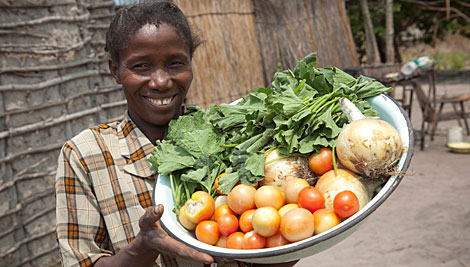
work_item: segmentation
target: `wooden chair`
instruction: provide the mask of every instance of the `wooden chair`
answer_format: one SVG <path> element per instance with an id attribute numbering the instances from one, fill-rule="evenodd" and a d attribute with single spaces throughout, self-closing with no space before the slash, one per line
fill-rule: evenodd
<path id="1" fill-rule="evenodd" d="M 470 117 L 470 112 L 465 110 L 465 102 L 470 100 L 470 94 L 467 94 L 450 97 L 440 97 L 436 95 L 435 73 L 432 65 L 430 68 L 423 70 L 428 75 L 429 85 L 426 93 L 417 79 L 412 79 L 413 89 L 417 97 L 422 113 L 421 131 L 420 136 L 420 147 L 422 151 L 424 149 L 425 141 L 425 135 L 429 133 L 431 141 L 433 141 L 437 126 L 440 121 L 457 120 L 459 125 L 462 126 L 461 120 L 463 120 L 468 135 L 470 135 L 470 129 L 468 120 Z M 444 104 L 451 104 L 453 108 L 451 111 L 444 111 Z"/>
<path id="2" fill-rule="evenodd" d="M 390 97 L 391 97 L 400 104 L 403 109 L 408 113 L 408 117 L 411 118 L 412 109 L 413 91 L 413 85 L 411 82 L 412 79 L 417 77 L 421 74 L 415 73 L 411 75 L 403 75 L 400 70 L 401 64 L 397 63 L 382 63 L 378 64 L 363 65 L 361 66 L 363 75 L 374 78 L 386 86 L 394 88 L 392 92 L 388 93 Z M 397 90 L 400 88 L 402 90 Z"/>

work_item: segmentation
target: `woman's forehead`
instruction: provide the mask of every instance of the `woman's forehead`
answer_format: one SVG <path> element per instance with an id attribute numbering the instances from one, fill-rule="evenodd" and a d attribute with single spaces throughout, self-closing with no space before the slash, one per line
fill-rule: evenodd
<path id="1" fill-rule="evenodd" d="M 164 34 L 165 35 L 172 35 L 176 37 L 182 41 L 182 42 L 186 42 L 185 41 L 184 37 L 180 34 L 176 28 L 171 25 L 166 23 L 162 23 L 157 25 L 152 23 L 146 23 L 136 31 L 134 35 L 128 39 L 131 41 L 136 38 L 141 39 L 148 39 L 155 38 L 156 35 Z"/>
<path id="2" fill-rule="evenodd" d="M 167 24 L 161 24 L 157 26 L 148 22 L 138 30 L 129 40 L 125 48 L 120 53 L 120 57 L 121 59 L 143 55 L 153 54 L 158 52 L 158 54 L 169 54 L 178 52 L 179 53 L 182 51 L 189 54 L 189 49 L 184 39 L 178 33 L 175 28 Z"/>
<path id="3" fill-rule="evenodd" d="M 136 33 L 138 33 L 144 36 L 150 36 L 154 34 L 158 27 L 154 24 L 150 23 L 148 23 L 144 25 L 139 29 L 138 29 Z"/>

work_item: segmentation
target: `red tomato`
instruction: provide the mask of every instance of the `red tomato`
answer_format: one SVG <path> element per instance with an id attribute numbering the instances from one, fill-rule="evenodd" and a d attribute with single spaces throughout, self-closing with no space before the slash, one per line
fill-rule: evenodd
<path id="1" fill-rule="evenodd" d="M 324 207 L 325 201 L 324 197 L 320 191 L 314 187 L 313 186 L 309 186 L 304 188 L 299 192 L 298 199 L 298 206 L 306 209 L 313 213 L 316 210 Z"/>
<path id="2" fill-rule="evenodd" d="M 231 210 L 228 205 L 229 204 L 223 204 L 216 208 L 216 209 L 213 216 L 214 220 L 214 221 L 218 221 L 219 218 L 224 215 L 236 215 L 236 213 Z"/>
<path id="3" fill-rule="evenodd" d="M 227 196 L 227 201 L 229 206 L 234 212 L 238 214 L 242 214 L 246 210 L 255 208 L 254 196 L 256 192 L 256 188 L 252 186 L 244 184 L 240 184 L 235 186 Z"/>
<path id="4" fill-rule="evenodd" d="M 244 236 L 242 243 L 242 248 L 245 249 L 260 249 L 265 247 L 266 243 L 266 238 L 263 236 L 258 234 L 254 231 L 247 232 Z"/>
<path id="5" fill-rule="evenodd" d="M 308 163 L 311 170 L 315 173 L 319 175 L 321 175 L 328 171 L 334 169 L 333 165 L 332 150 L 329 148 L 321 148 L 319 152 L 314 153 L 310 155 Z"/>
<path id="6" fill-rule="evenodd" d="M 335 197 L 333 203 L 334 209 L 336 213 L 340 217 L 344 219 L 348 218 L 354 214 L 359 210 L 359 201 L 357 197 L 352 191 L 346 190 L 345 191 L 339 192 Z"/>
<path id="7" fill-rule="evenodd" d="M 247 211 L 243 212 L 239 219 L 239 225 L 241 230 L 246 233 L 252 230 L 253 230 L 252 220 L 254 212 L 257 210 L 255 209 L 251 209 L 249 210 L 245 210 Z"/>
<path id="8" fill-rule="evenodd" d="M 219 237 L 219 232 L 217 223 L 215 221 L 207 220 L 199 223 L 196 227 L 195 233 L 198 240 L 207 244 L 214 245 L 218 241 Z"/>
<path id="9" fill-rule="evenodd" d="M 227 236 L 237 231 L 239 227 L 238 218 L 234 215 L 228 214 L 220 217 L 217 221 L 218 228 L 220 233 L 223 235 Z"/>
<path id="10" fill-rule="evenodd" d="M 281 219 L 281 217 L 276 209 L 272 207 L 267 206 L 259 208 L 254 212 L 252 220 L 253 228 L 255 232 L 265 237 L 271 236 L 278 232 Z"/>
<path id="11" fill-rule="evenodd" d="M 272 236 L 268 237 L 266 241 L 266 247 L 269 248 L 281 246 L 291 243 L 280 233 L 282 232 L 278 231 L 277 233 Z"/>
<path id="12" fill-rule="evenodd" d="M 287 212 L 282 218 L 280 226 L 280 232 L 285 238 L 291 242 L 299 241 L 307 238 L 313 236 L 314 232 L 314 218 L 311 212 L 303 208 L 294 208 Z"/>
<path id="13" fill-rule="evenodd" d="M 313 213 L 314 221 L 315 225 L 314 234 L 319 234 L 339 224 L 341 221 L 334 211 L 327 209 L 318 209 Z"/>
<path id="14" fill-rule="evenodd" d="M 237 232 L 230 234 L 227 238 L 226 242 L 226 246 L 227 248 L 236 249 L 242 249 L 242 245 L 243 239 L 245 234 L 241 232 Z"/>

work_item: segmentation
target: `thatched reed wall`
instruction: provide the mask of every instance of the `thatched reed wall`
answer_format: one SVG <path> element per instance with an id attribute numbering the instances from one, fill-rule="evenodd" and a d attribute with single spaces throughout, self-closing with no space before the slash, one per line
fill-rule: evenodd
<path id="1" fill-rule="evenodd" d="M 311 52 L 317 52 L 317 59 L 319 67 L 333 66 L 344 68 L 359 65 L 354 42 L 349 24 L 349 20 L 346 13 L 344 0 L 303 0 L 293 1 L 271 0 L 253 0 L 256 31 L 259 40 L 264 74 L 265 83 L 271 83 L 275 71 L 294 67 L 299 60 Z"/>
<path id="2" fill-rule="evenodd" d="M 114 12 L 113 2 L 109 0 L 24 0 L 18 1 L 0 0 L 0 266 L 48 266 L 57 262 L 58 257 L 54 231 L 55 220 L 53 186 L 58 151 L 65 141 L 87 127 L 119 118 L 125 110 L 125 100 L 120 88 L 114 82 L 107 69 L 107 58 L 103 51 L 105 31 Z M 206 41 L 195 54 L 194 63 L 195 78 L 188 99 L 188 105 L 195 104 L 206 107 L 212 103 L 227 103 L 244 95 L 257 86 L 269 86 L 273 74 L 276 70 L 294 67 L 296 61 L 314 50 L 318 52 L 320 66 L 353 66 L 358 64 L 342 0 L 298 0 L 292 1 L 270 0 L 174 0 L 185 12 L 193 24 L 200 28 Z"/>
<path id="3" fill-rule="evenodd" d="M 173 1 L 182 8 L 189 18 L 191 23 L 201 30 L 205 42 L 196 52 L 193 61 L 195 76 L 187 101 L 189 105 L 198 104 L 206 107 L 212 103 L 226 103 L 245 95 L 257 86 L 263 86 L 263 72 L 258 42 L 254 22 L 252 0 L 231 1 L 227 0 L 222 1 L 204 0 L 200 1 L 182 0 Z"/>
<path id="4" fill-rule="evenodd" d="M 107 62 L 103 49 L 104 41 L 103 36 L 114 10 L 112 1 L 92 1 L 45 0 L 41 1 L 0 1 L 0 170 L 0 266 L 46 266 L 57 261 L 57 247 L 54 234 L 55 220 L 55 210 L 53 188 L 58 151 L 65 141 L 81 130 L 100 121 L 107 121 L 122 115 L 125 103 L 120 88 L 116 86 L 108 73 Z"/>
<path id="5" fill-rule="evenodd" d="M 359 64 L 345 8 L 344 0 L 299 0 L 293 1 L 271 0 L 241 0 L 237 1 L 225 0 L 214 1 L 210 0 L 174 0 L 188 15 L 192 23 L 201 29 L 207 42 L 197 51 L 193 61 L 195 72 L 195 79 L 191 90 L 188 95 L 188 103 L 207 106 L 211 103 L 230 102 L 244 95 L 257 86 L 269 86 L 276 71 L 294 67 L 298 60 L 312 52 L 318 52 L 318 66 L 336 66 L 342 68 L 355 66 Z"/>

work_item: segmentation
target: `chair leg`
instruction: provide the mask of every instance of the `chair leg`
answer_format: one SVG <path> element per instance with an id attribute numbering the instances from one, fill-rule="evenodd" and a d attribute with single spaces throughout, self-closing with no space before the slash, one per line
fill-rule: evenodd
<path id="1" fill-rule="evenodd" d="M 412 109 L 413 99 L 413 90 L 410 90 L 410 94 L 409 98 L 410 96 L 408 111 L 408 115 L 411 120 Z"/>
<path id="2" fill-rule="evenodd" d="M 421 151 L 424 150 L 425 144 L 425 120 L 424 115 L 422 121 L 421 125 L 420 142 L 420 149 Z"/>
<path id="3" fill-rule="evenodd" d="M 466 115 L 463 101 L 460 101 L 460 105 L 462 114 L 462 118 L 465 124 L 467 132 L 467 135 L 470 135 L 470 130 L 469 123 L 468 123 Z"/>
<path id="4" fill-rule="evenodd" d="M 457 114 L 461 114 L 462 118 L 465 120 L 463 111 L 459 111 L 457 107 L 457 103 L 452 103 L 453 108 L 455 113 Z M 462 123 L 460 119 L 461 118 L 457 118 L 458 125 L 461 127 L 462 127 Z"/>
<path id="5" fill-rule="evenodd" d="M 442 103 L 441 102 L 440 107 L 438 111 L 436 115 L 435 113 L 434 116 L 432 123 L 431 134 L 431 141 L 434 141 L 434 136 L 437 129 L 438 121 L 439 123 L 441 113 L 443 108 L 444 103 Z"/>

